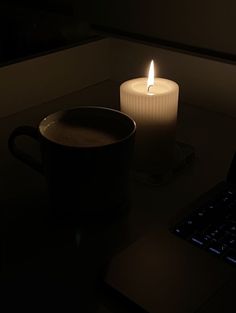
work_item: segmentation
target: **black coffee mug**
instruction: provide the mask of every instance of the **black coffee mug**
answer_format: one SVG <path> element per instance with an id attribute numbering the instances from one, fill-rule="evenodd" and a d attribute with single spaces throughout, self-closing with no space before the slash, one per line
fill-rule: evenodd
<path id="1" fill-rule="evenodd" d="M 81 215 L 113 214 L 125 207 L 128 202 L 128 183 L 135 138 L 136 124 L 129 116 L 119 111 L 103 107 L 83 107 L 61 111 L 49 115 L 42 120 L 37 128 L 29 126 L 21 126 L 16 128 L 9 137 L 9 149 L 14 156 L 44 175 L 47 181 L 52 211 L 55 216 L 65 216 L 74 218 Z M 42 161 L 38 162 L 29 154 L 16 145 L 16 138 L 23 135 L 29 136 L 40 142 Z"/>

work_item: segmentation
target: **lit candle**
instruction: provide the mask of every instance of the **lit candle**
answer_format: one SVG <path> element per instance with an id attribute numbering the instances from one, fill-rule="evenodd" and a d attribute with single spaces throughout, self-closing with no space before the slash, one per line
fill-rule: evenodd
<path id="1" fill-rule="evenodd" d="M 123 83 L 120 87 L 120 99 L 121 111 L 129 115 L 136 121 L 137 127 L 134 159 L 136 170 L 144 171 L 153 174 L 160 174 L 165 172 L 170 169 L 173 159 L 176 125 L 178 106 L 178 99 L 179 89 L 178 84 L 173 81 L 161 78 L 154 78 L 154 65 L 152 60 L 150 67 L 148 78 L 139 78 L 130 80 Z"/>

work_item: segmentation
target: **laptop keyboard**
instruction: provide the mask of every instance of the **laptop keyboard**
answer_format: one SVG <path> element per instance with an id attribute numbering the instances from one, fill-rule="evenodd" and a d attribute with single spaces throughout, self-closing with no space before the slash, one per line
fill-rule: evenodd
<path id="1" fill-rule="evenodd" d="M 194 209 L 170 230 L 176 235 L 187 240 L 193 244 L 215 255 L 236 266 L 236 187 L 229 186 L 217 193 L 213 198 L 194 208 Z"/>

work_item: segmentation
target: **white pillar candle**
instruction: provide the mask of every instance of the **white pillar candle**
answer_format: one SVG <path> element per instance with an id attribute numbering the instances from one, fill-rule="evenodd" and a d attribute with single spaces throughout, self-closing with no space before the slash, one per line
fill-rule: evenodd
<path id="1" fill-rule="evenodd" d="M 123 83 L 120 87 L 120 99 L 121 111 L 129 115 L 136 121 L 137 126 L 134 161 L 136 169 L 142 171 L 149 172 L 152 174 L 160 174 L 170 169 L 172 164 L 174 149 L 176 124 L 178 107 L 178 99 L 179 89 L 178 84 L 173 81 L 161 78 L 154 78 L 154 67 L 152 62 L 149 72 L 149 78 L 139 78 L 130 80 Z"/>

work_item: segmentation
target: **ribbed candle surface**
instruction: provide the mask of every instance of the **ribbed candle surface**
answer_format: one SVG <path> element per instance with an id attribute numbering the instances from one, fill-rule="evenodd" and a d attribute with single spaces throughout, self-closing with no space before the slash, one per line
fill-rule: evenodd
<path id="1" fill-rule="evenodd" d="M 173 81 L 161 78 L 156 78 L 153 86 L 150 87 L 148 92 L 147 83 L 147 78 L 138 78 L 124 82 L 120 87 L 120 101 L 121 111 L 131 116 L 136 121 L 137 127 L 134 161 L 136 169 L 156 174 L 167 171 L 171 165 L 172 161 L 175 138 L 175 134 L 178 106 L 178 99 L 179 89 L 178 84 Z"/>

